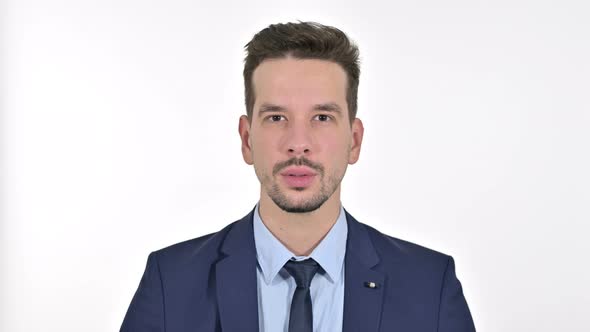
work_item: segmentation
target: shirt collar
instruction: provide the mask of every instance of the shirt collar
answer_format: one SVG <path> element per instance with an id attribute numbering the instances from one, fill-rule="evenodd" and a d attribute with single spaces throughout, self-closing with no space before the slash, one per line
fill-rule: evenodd
<path id="1" fill-rule="evenodd" d="M 330 281 L 337 282 L 341 279 L 346 247 L 347 233 L 348 229 L 344 210 L 341 204 L 339 215 L 335 223 L 323 239 L 308 257 L 296 256 L 285 247 L 268 229 L 264 224 L 259 214 L 259 205 L 257 202 L 253 219 L 253 224 L 255 243 L 257 254 L 257 259 L 266 283 L 270 284 L 277 275 L 287 261 L 292 258 L 303 259 L 310 257 L 314 259 L 322 268 L 326 273 Z"/>

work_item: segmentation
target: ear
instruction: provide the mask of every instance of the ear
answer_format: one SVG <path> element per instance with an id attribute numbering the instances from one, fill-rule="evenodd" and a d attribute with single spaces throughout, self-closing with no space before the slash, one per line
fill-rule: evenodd
<path id="1" fill-rule="evenodd" d="M 358 161 L 360 154 L 364 131 L 364 127 L 362 121 L 358 118 L 354 118 L 351 128 L 352 130 L 352 139 L 349 158 L 349 164 L 354 164 Z"/>
<path id="2" fill-rule="evenodd" d="M 241 140 L 241 149 L 244 161 L 249 165 L 253 164 L 252 152 L 250 134 L 250 124 L 246 115 L 242 115 L 239 119 L 239 127 L 238 129 Z"/>

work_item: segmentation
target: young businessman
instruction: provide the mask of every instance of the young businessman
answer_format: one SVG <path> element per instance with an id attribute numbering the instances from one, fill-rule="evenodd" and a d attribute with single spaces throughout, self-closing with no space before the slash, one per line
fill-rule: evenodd
<path id="1" fill-rule="evenodd" d="M 359 222 L 344 209 L 340 200 L 341 183 L 348 165 L 358 161 L 363 137 L 363 123 L 356 117 L 359 77 L 358 50 L 341 30 L 315 23 L 301 22 L 272 25 L 256 34 L 248 44 L 244 72 L 247 115 L 242 115 L 239 120 L 242 154 L 245 162 L 253 166 L 261 185 L 259 201 L 249 214 L 218 232 L 171 246 L 151 253 L 143 276 L 121 327 L 123 332 L 265 331 L 272 332 L 351 331 L 458 332 L 476 331 L 451 257 L 383 234 Z"/>

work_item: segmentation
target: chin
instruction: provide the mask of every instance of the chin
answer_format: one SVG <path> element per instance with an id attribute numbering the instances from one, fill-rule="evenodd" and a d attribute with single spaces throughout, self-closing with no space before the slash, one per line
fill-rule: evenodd
<path id="1" fill-rule="evenodd" d="M 282 210 L 289 213 L 309 213 L 314 211 L 320 208 L 322 206 L 320 205 L 307 205 L 303 204 L 299 205 L 279 205 L 277 204 L 281 210 Z"/>
<path id="2" fill-rule="evenodd" d="M 321 197 L 310 195 L 310 197 L 300 197 L 294 198 L 291 196 L 298 196 L 297 194 L 293 195 L 286 195 L 280 194 L 278 195 L 274 194 L 269 195 L 273 202 L 282 210 L 289 213 L 307 213 L 312 212 L 320 208 L 328 199 L 328 197 Z"/>

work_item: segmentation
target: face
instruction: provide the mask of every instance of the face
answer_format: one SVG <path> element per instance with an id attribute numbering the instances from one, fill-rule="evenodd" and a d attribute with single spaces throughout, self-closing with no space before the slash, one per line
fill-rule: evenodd
<path id="1" fill-rule="evenodd" d="M 345 71 L 337 64 L 331 61 L 312 59 L 296 59 L 288 57 L 263 61 L 254 71 L 252 80 L 256 98 L 250 122 L 245 115 L 240 118 L 239 130 L 242 142 L 242 152 L 245 162 L 254 166 L 255 172 L 261 184 L 261 200 L 269 198 L 282 210 L 292 213 L 304 213 L 313 211 L 319 208 L 329 199 L 339 199 L 341 182 L 349 164 L 353 164 L 358 160 L 363 134 L 362 122 L 357 118 L 350 124 L 346 99 L 347 79 Z"/>

